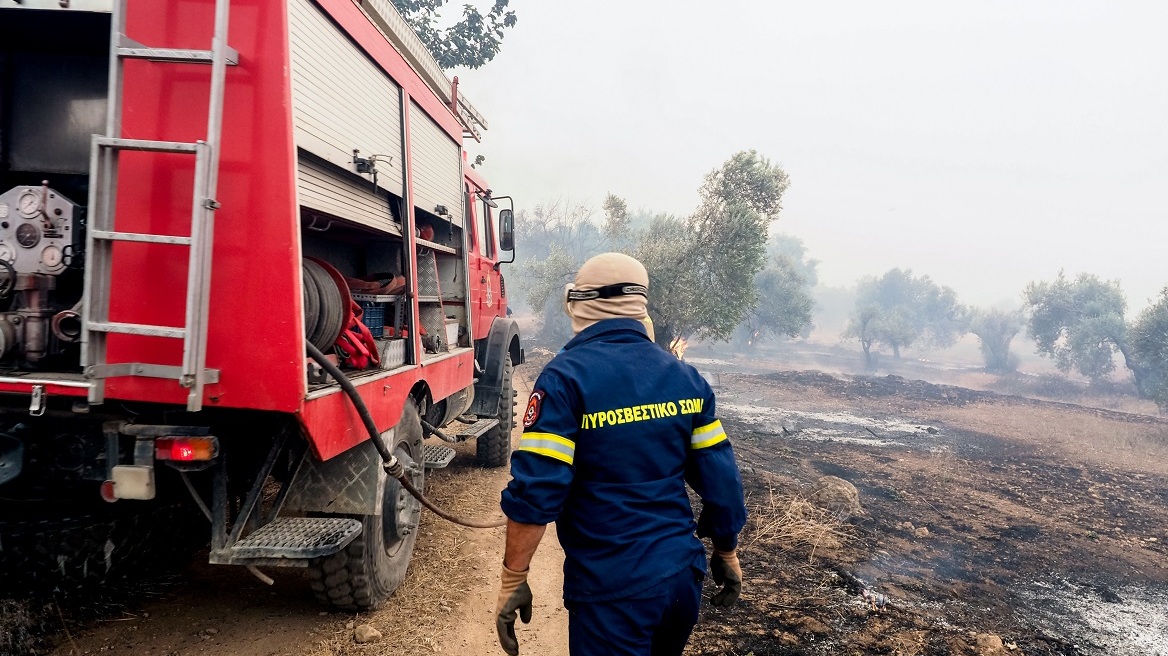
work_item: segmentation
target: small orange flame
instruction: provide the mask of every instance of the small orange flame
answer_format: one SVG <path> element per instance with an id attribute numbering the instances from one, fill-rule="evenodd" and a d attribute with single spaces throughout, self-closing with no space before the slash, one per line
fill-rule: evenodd
<path id="1" fill-rule="evenodd" d="M 685 353 L 688 347 L 688 341 L 683 337 L 679 336 L 672 340 L 669 347 L 669 351 L 673 354 L 680 360 L 684 359 Z"/>

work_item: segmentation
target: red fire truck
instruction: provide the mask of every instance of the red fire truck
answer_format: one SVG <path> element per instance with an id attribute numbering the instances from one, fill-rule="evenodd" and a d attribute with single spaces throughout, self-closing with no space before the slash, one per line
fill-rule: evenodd
<path id="1" fill-rule="evenodd" d="M 467 163 L 463 140 L 478 139 L 487 125 L 386 0 L 0 0 L 0 423 L 0 577 L 12 588 L 99 583 L 134 574 L 162 556 L 161 539 L 195 528 L 210 544 L 211 563 L 264 567 L 307 567 L 318 597 L 341 608 L 362 609 L 380 606 L 402 580 L 415 543 L 421 505 L 382 466 L 382 452 L 392 452 L 418 489 L 427 469 L 449 464 L 454 452 L 442 442 L 476 439 L 480 464 L 495 467 L 507 463 L 514 415 L 512 367 L 523 359 L 517 326 L 506 316 L 507 294 L 499 265 L 514 260 L 512 210 Z M 310 344 L 343 369 L 384 441 L 375 446 L 353 402 L 306 352 Z"/>

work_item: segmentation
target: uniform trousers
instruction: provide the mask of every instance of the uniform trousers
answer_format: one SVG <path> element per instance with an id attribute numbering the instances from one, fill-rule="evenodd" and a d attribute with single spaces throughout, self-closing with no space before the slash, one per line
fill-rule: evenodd
<path id="1" fill-rule="evenodd" d="M 629 598 L 594 602 L 564 600 L 569 614 L 569 651 L 572 656 L 680 656 L 698 618 L 703 573 L 694 568 L 688 567 L 649 590 Z"/>

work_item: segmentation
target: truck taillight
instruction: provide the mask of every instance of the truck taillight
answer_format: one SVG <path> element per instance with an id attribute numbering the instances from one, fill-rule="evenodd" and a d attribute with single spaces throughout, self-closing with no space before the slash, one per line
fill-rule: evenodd
<path id="1" fill-rule="evenodd" d="M 212 460 L 217 455 L 218 447 L 216 437 L 162 437 L 155 440 L 155 460 L 161 460 L 179 462 L 199 462 Z"/>

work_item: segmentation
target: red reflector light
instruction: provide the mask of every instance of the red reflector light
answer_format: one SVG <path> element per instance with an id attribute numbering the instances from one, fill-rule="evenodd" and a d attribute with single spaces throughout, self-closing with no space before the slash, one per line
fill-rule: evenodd
<path id="1" fill-rule="evenodd" d="M 155 459 L 182 462 L 210 461 L 217 455 L 217 442 L 215 437 L 165 437 L 156 439 L 155 444 Z"/>

